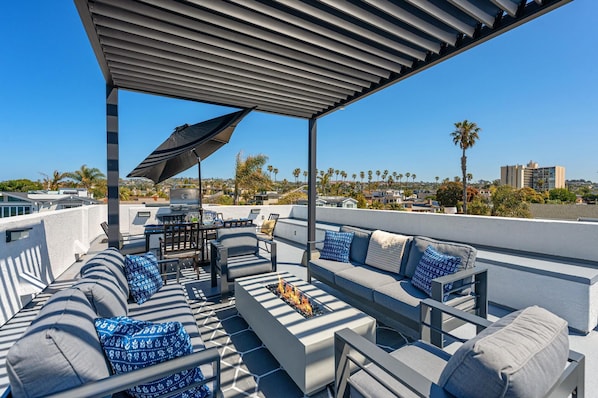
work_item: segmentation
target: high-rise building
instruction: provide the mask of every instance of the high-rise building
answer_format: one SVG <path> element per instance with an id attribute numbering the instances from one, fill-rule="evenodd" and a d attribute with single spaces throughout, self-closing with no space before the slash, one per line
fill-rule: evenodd
<path id="1" fill-rule="evenodd" d="M 561 166 L 539 167 L 537 162 L 530 161 L 526 166 L 522 165 L 504 166 L 501 167 L 501 184 L 505 185 L 509 185 L 517 189 L 528 187 L 540 192 L 557 188 L 565 188 L 565 168 Z"/>

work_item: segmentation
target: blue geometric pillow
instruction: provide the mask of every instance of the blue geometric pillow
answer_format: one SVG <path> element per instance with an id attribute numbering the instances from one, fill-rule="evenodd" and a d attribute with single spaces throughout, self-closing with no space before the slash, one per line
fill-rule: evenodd
<path id="1" fill-rule="evenodd" d="M 192 353 L 192 347 L 189 336 L 180 322 L 154 323 L 136 320 L 126 317 L 116 317 L 112 318 L 99 318 L 95 320 L 95 326 L 103 349 L 113 369 L 116 374 L 124 373 L 149 366 Z M 127 391 L 131 395 L 138 398 L 152 398 L 177 390 L 204 379 L 202 372 L 198 367 L 173 374 L 149 383 L 137 386 Z M 206 397 L 209 393 L 209 387 L 205 386 L 195 387 L 177 395 L 177 397 Z"/>
<path id="2" fill-rule="evenodd" d="M 429 245 L 426 249 L 419 263 L 416 268 L 414 275 L 411 280 L 411 283 L 416 287 L 422 290 L 430 296 L 431 296 L 431 281 L 439 277 L 455 273 L 457 270 L 461 262 L 461 258 L 457 256 L 451 256 L 443 254 L 434 249 L 433 245 Z M 452 283 L 449 283 L 444 286 L 444 300 L 448 300 L 448 294 L 446 293 L 452 289 Z"/>
<path id="3" fill-rule="evenodd" d="M 157 260 L 153 253 L 149 252 L 142 255 L 127 255 L 125 258 L 125 273 L 132 296 L 136 303 L 141 304 L 146 301 L 163 286 L 163 281 L 158 269 Z"/>
<path id="4" fill-rule="evenodd" d="M 327 259 L 342 262 L 349 262 L 350 247 L 354 234 L 353 232 L 343 232 L 325 231 L 325 236 L 324 245 L 320 255 L 320 259 Z"/>

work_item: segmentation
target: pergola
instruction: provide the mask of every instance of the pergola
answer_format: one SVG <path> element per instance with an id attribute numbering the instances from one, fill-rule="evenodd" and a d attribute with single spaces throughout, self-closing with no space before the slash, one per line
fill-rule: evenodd
<path id="1" fill-rule="evenodd" d="M 119 211 L 118 90 L 123 89 L 151 94 L 297 117 L 308 120 L 308 241 L 315 241 L 316 159 L 317 119 L 419 72 L 563 5 L 572 0 L 154 0 L 74 0 L 106 82 L 108 209 L 109 245 L 118 245 Z"/>

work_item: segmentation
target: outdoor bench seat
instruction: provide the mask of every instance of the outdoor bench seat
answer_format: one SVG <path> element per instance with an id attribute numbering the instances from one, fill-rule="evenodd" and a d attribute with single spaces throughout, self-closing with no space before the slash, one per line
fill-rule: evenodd
<path id="1" fill-rule="evenodd" d="M 487 316 L 487 270 L 482 267 L 476 267 L 476 249 L 468 245 L 458 243 L 441 241 L 421 236 L 392 235 L 406 240 L 401 254 L 385 253 L 385 249 L 379 249 L 383 252 L 377 257 L 369 256 L 370 265 L 366 264 L 371 237 L 374 231 L 348 226 L 342 226 L 339 232 L 353 232 L 349 253 L 349 263 L 329 259 L 313 258 L 308 262 L 308 281 L 315 278 L 343 294 L 343 299 L 385 324 L 398 330 L 415 339 L 419 336 L 419 314 L 421 301 L 429 297 L 454 307 L 483 317 Z M 410 284 L 418 264 L 428 246 L 432 246 L 440 252 L 462 258 L 457 272 L 432 280 L 431 296 Z M 442 316 L 431 319 L 437 324 L 441 322 L 449 329 L 457 327 L 463 323 L 450 316 Z M 390 270 L 372 262 L 372 258 L 385 259 L 385 255 L 391 256 L 394 268 Z M 433 334 L 434 343 L 441 345 L 439 334 Z M 453 284 L 448 294 L 443 293 L 447 284 Z"/>
<path id="2" fill-rule="evenodd" d="M 192 311 L 188 303 L 182 286 L 178 284 L 166 284 L 147 301 L 139 305 L 129 298 L 129 289 L 124 272 L 124 257 L 117 249 L 109 248 L 99 253 L 88 261 L 81 269 L 81 278 L 71 287 L 61 290 L 50 297 L 26 331 L 8 351 L 6 361 L 10 387 L 9 397 L 39 397 L 43 396 L 86 397 L 125 396 L 124 390 L 188 369 L 199 367 L 205 379 L 199 383 L 208 385 L 212 398 L 220 395 L 220 356 L 216 347 L 206 348 L 201 336 Z M 126 373 L 114 374 L 102 348 L 94 323 L 96 318 L 109 318 L 123 315 L 134 319 L 158 323 L 179 321 L 189 336 L 194 351 L 190 354 Z"/>

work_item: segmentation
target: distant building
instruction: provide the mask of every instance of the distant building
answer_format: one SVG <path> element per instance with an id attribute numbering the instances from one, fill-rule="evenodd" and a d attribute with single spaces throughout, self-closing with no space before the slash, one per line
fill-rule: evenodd
<path id="1" fill-rule="evenodd" d="M 372 202 L 379 202 L 383 204 L 394 204 L 392 203 L 398 204 L 402 203 L 403 199 L 403 190 L 377 190 L 372 192 L 372 196 L 371 198 Z"/>
<path id="2" fill-rule="evenodd" d="M 565 168 L 561 166 L 539 167 L 537 163 L 530 161 L 527 166 L 522 165 L 506 166 L 501 166 L 501 184 L 511 186 L 517 189 L 528 187 L 540 192 L 558 188 L 565 188 Z"/>
<path id="3" fill-rule="evenodd" d="M 353 208 L 357 208 L 357 200 L 350 198 L 338 196 L 321 196 L 316 198 L 316 206 L 325 207 L 330 207 Z M 307 205 L 308 203 L 307 199 L 302 199 L 296 203 L 302 205 Z"/>
<path id="4" fill-rule="evenodd" d="M 86 189 L 71 188 L 66 188 L 59 191 L 34 191 L 26 193 L 24 192 L 0 192 L 0 218 L 10 217 L 52 210 L 58 210 L 87 205 L 98 204 L 101 202 L 88 197 Z"/>
<path id="5" fill-rule="evenodd" d="M 254 196 L 254 200 L 256 205 L 270 205 L 277 204 L 281 195 L 276 192 L 272 191 L 257 194 Z"/>

